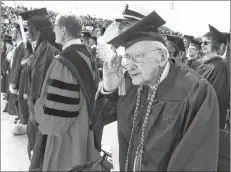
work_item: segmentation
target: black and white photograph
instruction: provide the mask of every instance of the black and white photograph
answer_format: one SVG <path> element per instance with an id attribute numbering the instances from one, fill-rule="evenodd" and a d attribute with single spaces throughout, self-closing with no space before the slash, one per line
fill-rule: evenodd
<path id="1" fill-rule="evenodd" d="M 0 85 L 1 93 L 1 171 L 14 171 L 69 172 L 92 171 L 104 172 L 117 171 L 131 172 L 148 171 L 206 171 L 230 172 L 230 24 L 230 1 L 1 1 L 1 81 Z"/>

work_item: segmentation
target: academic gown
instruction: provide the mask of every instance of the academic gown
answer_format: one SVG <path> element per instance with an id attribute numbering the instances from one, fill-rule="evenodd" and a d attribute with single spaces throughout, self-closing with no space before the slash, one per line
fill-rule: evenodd
<path id="1" fill-rule="evenodd" d="M 35 104 L 35 117 L 39 124 L 38 127 L 42 134 L 47 135 L 47 139 L 42 171 L 64 171 L 76 165 L 95 160 L 100 157 L 100 153 L 95 148 L 93 131 L 89 130 L 89 123 L 90 123 L 87 106 L 87 102 L 78 82 L 67 67 L 57 59 L 54 59 L 51 64 L 47 72 L 42 89 L 41 96 Z M 88 66 L 90 65 L 90 61 L 88 58 Z"/>
<path id="2" fill-rule="evenodd" d="M 200 65 L 200 61 L 199 63 L 197 58 L 193 59 L 191 59 L 187 60 L 184 64 L 185 64 L 191 68 L 192 69 L 196 71 L 199 65 Z"/>
<path id="3" fill-rule="evenodd" d="M 7 85 L 8 80 L 6 72 L 3 72 L 3 70 L 1 70 L 1 77 L 2 75 L 1 82 L 1 92 L 3 93 L 7 93 L 8 91 L 8 83 Z M 5 50 L 3 49 L 1 53 L 1 68 L 3 65 L 3 63 L 6 58 L 6 48 Z"/>
<path id="4" fill-rule="evenodd" d="M 27 66 L 27 62 L 29 58 L 29 54 L 23 58 L 20 63 L 20 74 L 19 89 L 18 102 L 19 114 L 20 120 L 22 124 L 26 124 L 28 123 L 29 115 L 29 109 L 28 105 L 27 100 L 24 99 L 23 95 L 26 94 L 25 89 L 25 88 L 29 86 L 26 85 L 26 74 L 28 69 Z"/>
<path id="5" fill-rule="evenodd" d="M 215 91 L 211 85 L 194 71 L 183 65 L 175 60 L 170 60 L 170 70 L 168 75 L 160 84 L 157 91 L 157 95 L 152 106 L 145 134 L 144 142 L 143 165 L 142 171 L 192 171 L 196 170 L 203 171 L 216 171 L 218 161 L 219 123 L 219 109 Z M 133 86 L 130 79 L 126 79 L 126 96 L 118 96 L 117 91 L 108 96 L 99 95 L 98 100 L 106 97 L 107 101 L 100 113 L 99 124 L 107 124 L 117 119 L 118 127 L 119 151 L 120 170 L 124 170 L 133 117 L 136 101 L 137 90 L 138 86 Z M 147 93 L 143 90 L 141 94 L 141 103 L 134 131 L 134 136 L 132 142 L 132 147 L 129 159 L 129 166 L 128 171 L 132 171 L 135 157 L 135 153 L 141 137 L 141 130 L 147 107 Z"/>
<path id="6" fill-rule="evenodd" d="M 60 51 L 48 42 L 46 41 L 39 41 L 34 51 L 30 56 L 30 60 L 29 60 L 27 68 L 25 85 L 27 85 L 24 92 L 28 93 L 28 103 L 29 111 L 30 115 L 34 115 L 34 106 L 37 100 L 40 96 L 40 94 L 45 75 L 53 59 L 59 52 Z M 29 138 L 28 145 L 28 152 L 33 149 L 33 155 L 32 160 L 30 166 L 30 170 L 33 170 L 40 167 L 40 162 L 43 155 L 42 149 L 44 148 L 46 141 L 46 136 L 41 134 L 37 127 L 33 124 L 31 120 L 29 118 L 27 128 L 28 140 Z"/>
<path id="7" fill-rule="evenodd" d="M 225 62 L 221 57 L 217 56 L 218 57 L 214 57 L 211 59 L 207 60 L 199 66 L 197 70 L 199 74 L 203 77 L 208 80 L 208 81 L 214 88 L 216 92 L 217 97 L 219 106 L 220 122 L 220 129 L 224 129 L 226 120 L 226 116 L 229 105 L 230 99 L 230 73 L 228 65 Z"/>
<path id="8" fill-rule="evenodd" d="M 16 48 L 13 57 L 13 61 L 12 66 L 9 71 L 9 84 L 13 84 L 17 90 L 19 90 L 20 72 L 20 63 L 22 59 L 23 58 L 28 55 L 28 53 L 23 43 L 23 42 L 21 43 Z M 20 117 L 18 106 L 19 99 L 18 95 L 13 94 L 9 93 L 8 109 L 8 113 L 11 115 L 16 115 Z"/>

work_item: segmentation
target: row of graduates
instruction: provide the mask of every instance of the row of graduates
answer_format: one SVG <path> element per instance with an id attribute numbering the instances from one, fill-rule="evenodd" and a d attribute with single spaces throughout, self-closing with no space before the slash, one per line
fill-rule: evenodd
<path id="1" fill-rule="evenodd" d="M 1 60 L 2 64 L 1 72 L 2 76 L 2 87 L 1 91 L 5 94 L 4 98 L 7 102 L 4 112 L 16 116 L 14 123 L 15 123 L 12 132 L 16 135 L 28 134 L 28 154 L 30 159 L 31 159 L 36 140 L 38 133 L 38 124 L 35 120 L 35 114 L 34 110 L 35 102 L 38 100 L 46 73 L 54 57 L 60 53 L 61 47 L 55 43 L 55 33 L 54 35 L 52 24 L 47 16 L 47 11 L 42 10 L 43 15 L 35 17 L 28 22 L 28 27 L 24 27 L 22 32 L 22 27 L 20 27 L 20 19 L 11 24 L 11 36 L 7 35 L 2 36 L 4 45 L 2 48 Z M 30 29 L 29 36 L 24 41 L 24 34 Z M 23 19 L 27 20 L 30 16 L 24 15 Z"/>
<path id="2" fill-rule="evenodd" d="M 217 94 L 220 110 L 220 129 L 225 129 L 225 125 L 230 122 L 229 121 L 230 116 L 229 111 L 229 106 L 230 97 L 229 99 L 230 87 L 229 89 L 230 83 L 230 60 L 230 33 L 218 31 L 215 27 L 209 25 L 210 33 L 205 35 L 202 42 L 190 35 L 185 35 L 183 39 L 177 36 L 163 35 L 166 41 L 166 44 L 171 58 L 181 62 L 197 72 L 202 76 L 207 79 L 214 88 Z"/>
<path id="3" fill-rule="evenodd" d="M 22 28 L 22 20 L 20 19 L 12 24 L 11 36 L 4 36 L 4 42 L 8 45 L 12 40 L 14 44 L 11 51 L 5 51 L 5 57 L 2 64 L 2 73 L 8 79 L 6 89 L 8 86 L 7 97 L 8 105 L 4 110 L 10 114 L 18 116 L 15 120 L 15 126 L 12 132 L 17 135 L 28 134 L 28 154 L 31 161 L 29 170 L 32 171 L 62 171 L 66 170 L 76 163 L 80 163 L 100 157 L 100 153 L 95 148 L 93 138 L 94 140 L 93 132 L 89 130 L 88 106 L 92 107 L 85 98 L 85 93 L 79 90 L 83 87 L 79 82 L 71 71 L 75 70 L 73 67 L 80 69 L 80 76 L 83 76 L 84 88 L 95 87 L 95 83 L 99 83 L 98 74 L 95 72 L 97 67 L 88 49 L 80 40 L 80 33 L 82 26 L 79 18 L 72 14 L 57 17 L 56 24 L 52 24 L 47 16 L 47 8 L 43 8 L 25 12 L 20 14 L 23 20 L 27 20 L 27 28 Z M 59 22 L 63 22 L 75 22 L 67 24 L 66 28 L 70 26 L 75 27 L 63 34 L 56 28 L 63 27 Z M 28 31 L 28 37 L 26 41 L 23 39 L 25 31 Z M 90 101 L 94 100 L 95 92 L 91 94 Z M 60 57 L 63 57 L 63 61 L 59 61 Z M 60 45 L 56 45 L 57 39 Z M 66 38 L 59 38 L 60 35 Z M 91 69 L 88 72 L 87 68 Z"/>
<path id="4" fill-rule="evenodd" d="M 141 15 L 133 17 L 137 21 L 131 21 L 131 13 L 124 14 L 128 11 L 131 12 L 128 5 L 123 13 L 125 17 L 119 21 L 126 20 L 126 24 L 132 22 L 131 26 L 125 29 L 119 34 L 112 39 L 105 41 L 116 47 L 125 47 L 125 59 L 129 61 L 128 70 L 129 75 L 125 75 L 125 94 L 120 95 L 120 82 L 123 82 L 123 77 L 118 72 L 120 69 L 120 59 L 113 59 L 106 65 L 102 84 L 97 99 L 103 101 L 103 98 L 107 102 L 100 112 L 101 116 L 100 122 L 107 124 L 117 120 L 119 149 L 119 165 L 121 170 L 148 171 L 180 171 L 205 170 L 212 171 L 217 170 L 221 170 L 221 164 L 226 164 L 219 158 L 219 164 L 217 164 L 218 156 L 222 156 L 222 153 L 229 150 L 228 146 L 224 148 L 222 143 L 218 147 L 219 127 L 222 131 L 227 123 L 226 116 L 229 108 L 230 96 L 229 45 L 229 41 L 230 33 L 222 33 L 209 24 L 210 31 L 204 35 L 201 42 L 195 39 L 186 40 L 188 36 L 185 36 L 185 40 L 179 37 L 170 35 L 160 35 L 157 28 L 166 23 L 155 11 L 137 20 Z M 157 59 L 154 63 L 149 59 L 160 56 L 162 61 L 165 55 L 157 45 L 157 42 L 166 46 L 170 58 L 162 72 L 158 78 L 154 87 L 147 80 L 151 78 L 148 74 L 153 75 L 157 74 L 152 69 L 156 67 Z M 148 101 L 152 100 L 147 92 L 152 89 L 157 93 L 153 105 L 148 107 Z M 166 70 L 170 70 L 166 78 L 158 83 L 158 79 L 161 80 Z M 148 120 L 149 110 L 151 106 L 152 110 Z M 220 135 L 220 143 L 225 139 Z M 161 83 L 156 92 L 155 86 Z M 106 29 L 104 37 L 109 35 Z M 183 45 L 187 41 L 189 45 Z M 194 82 L 197 77 L 198 83 Z M 153 40 L 153 47 L 150 46 Z M 145 114 L 146 107 L 147 105 L 147 113 Z M 207 86 L 201 83 L 205 82 Z M 147 125 L 144 124 L 149 120 Z M 226 153 L 226 158 L 229 159 Z M 176 117 L 179 115 L 180 119 Z"/>
<path id="5" fill-rule="evenodd" d="M 29 21 L 28 26 L 30 26 L 30 24 L 35 25 L 39 32 L 34 31 L 29 28 L 30 32 L 30 37 L 34 43 L 32 43 L 32 54 L 28 53 L 27 64 L 28 70 L 24 76 L 28 76 L 28 79 L 23 80 L 20 76 L 17 83 L 11 78 L 18 78 L 14 77 L 21 73 L 21 69 L 16 72 L 12 72 L 18 67 L 13 68 L 12 66 L 10 73 L 10 88 L 11 95 L 14 99 L 17 94 L 22 95 L 24 101 L 28 102 L 28 106 L 30 114 L 31 119 L 29 119 L 28 124 L 28 134 L 30 142 L 30 148 L 29 150 L 33 149 L 34 144 L 33 142 L 35 139 L 31 137 L 36 137 L 36 128 L 37 122 L 33 119 L 34 115 L 34 104 L 38 99 L 40 95 L 41 87 L 47 69 L 51 60 L 55 55 L 59 53 L 59 50 L 55 46 L 54 41 L 48 40 L 49 36 L 45 34 L 50 33 L 45 29 L 52 28 L 48 26 L 44 24 L 45 18 L 38 20 L 38 19 Z M 198 69 L 206 68 L 204 71 L 208 71 L 214 73 L 215 68 L 219 70 L 219 72 L 214 76 L 210 78 L 212 79 L 207 78 L 217 91 L 219 91 L 219 94 L 217 93 L 223 99 L 220 101 L 225 102 L 223 97 L 228 98 L 220 91 L 224 91 L 229 93 L 226 88 L 223 87 L 227 85 L 226 84 L 227 78 L 220 74 L 221 69 L 225 69 L 225 72 L 221 72 L 227 74 L 227 69 L 220 66 L 219 65 L 224 63 L 220 59 L 222 58 L 213 55 L 219 55 L 216 53 L 211 53 L 208 49 L 206 56 L 212 55 L 215 57 L 210 59 L 205 60 L 199 65 Z M 221 40 L 221 35 L 217 37 L 221 32 L 214 31 L 210 33 L 212 38 L 217 38 L 218 41 Z M 206 62 L 216 59 L 214 60 L 218 59 L 218 63 L 214 64 L 211 69 L 211 65 L 206 65 Z M 211 45 L 211 40 L 203 40 L 203 45 Z M 30 91 L 25 93 L 26 92 L 19 93 L 21 89 L 19 88 L 26 88 Z M 219 85 L 222 81 L 223 90 L 220 87 L 216 88 L 216 84 L 219 83 Z M 20 87 L 20 83 L 24 83 L 24 86 L 28 84 L 28 87 Z M 22 57 L 20 61 L 16 66 L 20 66 L 24 63 L 21 63 Z M 124 37 L 126 32 L 121 34 L 119 38 Z M 43 37 L 43 28 L 46 32 L 44 33 L 45 37 Z M 16 64 L 16 60 L 13 60 L 12 64 Z M 16 25 L 18 27 L 13 27 L 19 31 L 18 26 L 20 25 Z M 211 76 L 211 73 L 207 73 L 206 76 Z M 227 110 L 227 105 L 223 108 Z M 12 53 L 14 57 L 17 54 Z M 121 126 L 120 131 L 124 128 Z M 217 80 L 222 78 L 224 80 Z M 39 146 L 38 142 L 35 143 Z M 21 47 L 25 46 L 23 44 L 19 44 L 24 46 Z M 125 163 L 123 161 L 121 164 Z M 20 38 L 20 31 L 19 36 Z M 123 154 L 119 155 L 122 156 Z M 20 69 L 20 67 L 17 68 Z M 19 81 L 22 80 L 22 82 Z M 24 100 L 27 99 L 27 101 Z"/>

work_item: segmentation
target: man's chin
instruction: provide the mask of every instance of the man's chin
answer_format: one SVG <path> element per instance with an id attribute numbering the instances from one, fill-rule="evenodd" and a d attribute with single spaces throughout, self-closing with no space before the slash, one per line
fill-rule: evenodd
<path id="1" fill-rule="evenodd" d="M 132 84 L 135 85 L 141 85 L 142 83 L 142 81 L 140 79 L 136 78 L 132 78 Z"/>

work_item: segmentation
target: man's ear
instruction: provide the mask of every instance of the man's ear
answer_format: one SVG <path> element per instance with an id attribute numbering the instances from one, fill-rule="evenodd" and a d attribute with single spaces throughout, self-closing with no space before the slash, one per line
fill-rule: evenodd
<path id="1" fill-rule="evenodd" d="M 67 30 L 65 26 L 62 26 L 61 28 L 61 32 L 63 36 L 64 36 Z"/>

